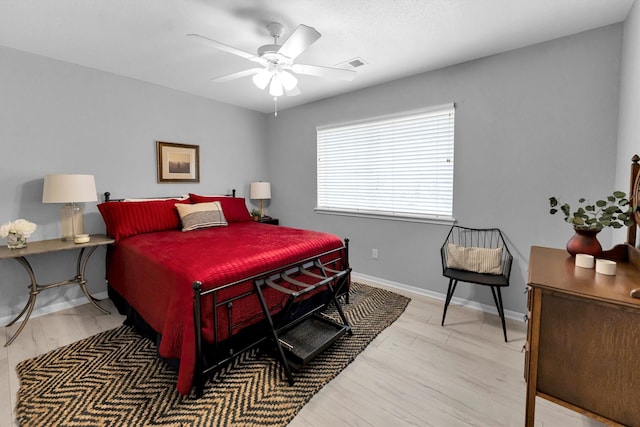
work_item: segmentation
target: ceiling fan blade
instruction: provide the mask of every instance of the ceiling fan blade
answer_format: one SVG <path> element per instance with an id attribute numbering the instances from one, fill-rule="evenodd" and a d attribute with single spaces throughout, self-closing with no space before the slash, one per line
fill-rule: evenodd
<path id="1" fill-rule="evenodd" d="M 226 75 L 210 79 L 214 82 L 218 83 L 222 83 L 237 79 L 244 77 L 253 75 L 258 73 L 264 69 L 261 68 L 252 68 L 246 70 Z"/>
<path id="2" fill-rule="evenodd" d="M 219 50 L 239 56 L 252 61 L 259 62 L 260 58 L 253 54 L 233 47 L 209 38 L 198 34 L 187 34 L 187 38 L 188 37 L 199 40 L 205 42 Z"/>
<path id="3" fill-rule="evenodd" d="M 295 96 L 300 94 L 301 92 L 297 86 L 293 87 L 295 88 L 289 90 L 285 89 L 285 94 L 288 96 Z"/>
<path id="4" fill-rule="evenodd" d="M 327 77 L 342 80 L 350 81 L 354 79 L 356 75 L 356 71 L 344 69 L 302 64 L 293 64 L 290 69 L 294 72 L 300 74 L 322 77 Z"/>
<path id="5" fill-rule="evenodd" d="M 278 51 L 278 53 L 283 55 L 293 60 L 318 39 L 322 36 L 318 31 L 311 27 L 300 24 L 282 45 Z"/>

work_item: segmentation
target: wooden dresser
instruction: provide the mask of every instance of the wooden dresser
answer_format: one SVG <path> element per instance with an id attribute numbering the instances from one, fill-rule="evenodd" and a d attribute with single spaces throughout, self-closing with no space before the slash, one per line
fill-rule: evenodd
<path id="1" fill-rule="evenodd" d="M 640 426 L 640 300 L 629 297 L 630 290 L 640 287 L 640 261 L 637 250 L 628 245 L 620 245 L 605 255 L 609 258 L 617 258 L 617 272 L 614 277 L 595 273 L 595 269 L 585 269 L 574 266 L 574 259 L 565 250 L 537 247 L 531 247 L 528 281 L 528 302 L 529 318 L 524 373 L 527 386 L 525 426 L 534 426 L 535 400 L 538 396 L 589 416 L 609 425 Z"/>

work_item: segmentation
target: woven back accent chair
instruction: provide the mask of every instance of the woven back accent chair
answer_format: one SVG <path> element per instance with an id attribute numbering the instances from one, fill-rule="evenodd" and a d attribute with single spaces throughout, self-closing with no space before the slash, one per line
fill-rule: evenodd
<path id="1" fill-rule="evenodd" d="M 449 278 L 449 283 L 442 318 L 441 327 L 444 325 L 447 310 L 459 281 L 478 285 L 489 286 L 502 324 L 505 342 L 507 342 L 507 336 L 501 292 L 501 287 L 509 287 L 509 282 L 513 257 L 508 248 L 501 231 L 497 228 L 475 229 L 453 225 L 441 249 L 443 276 Z"/>

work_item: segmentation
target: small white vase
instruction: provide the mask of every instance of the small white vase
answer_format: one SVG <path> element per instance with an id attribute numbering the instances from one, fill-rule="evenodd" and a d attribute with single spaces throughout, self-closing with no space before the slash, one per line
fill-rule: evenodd
<path id="1" fill-rule="evenodd" d="M 27 245 L 27 237 L 21 234 L 17 233 L 8 233 L 7 240 L 7 247 L 10 249 L 18 249 L 25 248 Z"/>

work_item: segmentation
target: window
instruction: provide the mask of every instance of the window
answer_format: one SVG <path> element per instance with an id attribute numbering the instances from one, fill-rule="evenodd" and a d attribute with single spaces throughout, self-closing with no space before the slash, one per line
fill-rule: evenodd
<path id="1" fill-rule="evenodd" d="M 416 220 L 425 219 L 452 219 L 455 105 L 449 104 L 443 106 L 357 122 L 317 128 L 317 211 L 321 212 L 384 217 L 396 217 Z"/>

